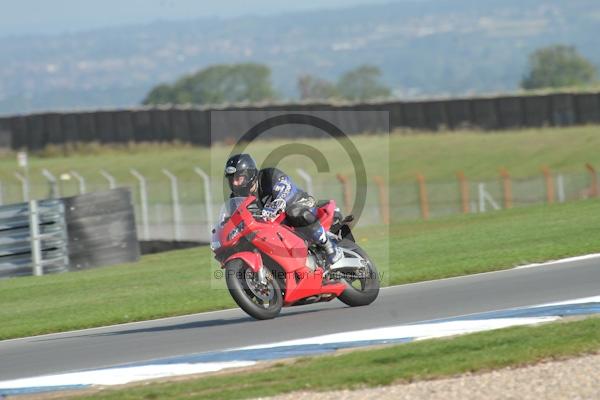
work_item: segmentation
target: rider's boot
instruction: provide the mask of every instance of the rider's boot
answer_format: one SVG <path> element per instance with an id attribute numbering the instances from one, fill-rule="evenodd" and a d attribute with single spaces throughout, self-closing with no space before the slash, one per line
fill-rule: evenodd
<path id="1" fill-rule="evenodd" d="M 333 240 L 329 238 L 324 228 L 321 225 L 315 234 L 316 241 L 319 245 L 325 252 L 327 256 L 328 267 L 329 266 L 333 265 L 343 257 L 343 253 L 342 251 Z"/>

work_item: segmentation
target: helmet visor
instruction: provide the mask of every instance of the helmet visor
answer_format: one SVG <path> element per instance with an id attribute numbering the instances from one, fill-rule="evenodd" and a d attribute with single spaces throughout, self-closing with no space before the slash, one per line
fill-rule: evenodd
<path id="1" fill-rule="evenodd" d="M 238 171 L 234 173 L 226 175 L 230 189 L 236 196 L 247 196 L 250 191 L 250 178 L 247 171 Z"/>

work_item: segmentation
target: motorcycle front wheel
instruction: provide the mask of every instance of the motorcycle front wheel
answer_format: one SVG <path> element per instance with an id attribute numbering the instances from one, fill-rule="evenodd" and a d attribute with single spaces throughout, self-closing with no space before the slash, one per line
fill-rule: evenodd
<path id="1" fill-rule="evenodd" d="M 225 271 L 227 287 L 232 297 L 239 307 L 252 317 L 261 320 L 272 319 L 278 315 L 283 305 L 283 298 L 282 291 L 277 280 L 273 276 L 269 270 L 266 274 L 266 282 L 261 283 L 258 276 L 246 263 L 239 259 L 235 259 L 225 263 Z"/>

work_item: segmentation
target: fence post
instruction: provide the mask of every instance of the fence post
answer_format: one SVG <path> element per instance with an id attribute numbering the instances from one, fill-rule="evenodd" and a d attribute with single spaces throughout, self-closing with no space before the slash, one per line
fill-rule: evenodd
<path id="1" fill-rule="evenodd" d="M 420 207 L 421 213 L 423 219 L 428 220 L 429 218 L 429 206 L 427 190 L 424 176 L 419 172 L 416 177 L 418 182 L 419 190 Z"/>
<path id="2" fill-rule="evenodd" d="M 24 202 L 28 202 L 29 200 L 29 195 L 28 184 L 27 179 L 18 172 L 15 172 L 15 177 L 21 182 L 22 190 L 22 197 Z"/>
<path id="3" fill-rule="evenodd" d="M 342 185 L 343 193 L 344 209 L 346 213 L 347 214 L 351 212 L 351 208 L 350 204 L 351 202 L 351 198 L 350 187 L 348 179 L 345 175 L 341 174 L 338 173 L 336 176 L 338 180 Z"/>
<path id="4" fill-rule="evenodd" d="M 304 180 L 305 184 L 305 188 L 308 193 L 314 196 L 313 186 L 312 181 L 312 177 L 304 170 L 300 168 L 296 168 L 298 169 L 296 170 L 300 177 Z"/>
<path id="5" fill-rule="evenodd" d="M 178 184 L 176 176 L 166 169 L 162 169 L 162 172 L 169 178 L 171 185 L 172 209 L 173 213 L 174 231 L 175 240 L 180 242 L 181 238 L 181 218 L 179 197 L 178 188 Z"/>
<path id="6" fill-rule="evenodd" d="M 510 175 L 506 168 L 502 168 L 500 171 L 500 175 L 502 180 L 503 192 L 503 196 L 504 208 L 507 209 L 512 208 L 512 189 Z"/>
<path id="7" fill-rule="evenodd" d="M 149 240 L 149 221 L 148 208 L 147 191 L 146 180 L 144 176 L 134 169 L 130 169 L 130 173 L 135 177 L 136 177 L 139 183 L 140 196 L 141 210 L 142 218 L 143 236 L 145 240 Z"/>
<path id="8" fill-rule="evenodd" d="M 380 176 L 375 176 L 374 180 L 378 187 L 379 191 L 379 198 L 381 215 L 383 224 L 388 225 L 390 224 L 390 215 L 389 200 L 389 196 L 387 192 L 387 187 L 385 184 L 384 179 Z"/>
<path id="9" fill-rule="evenodd" d="M 79 194 L 85 194 L 86 192 L 86 187 L 85 180 L 77 171 L 73 170 L 71 170 L 70 173 L 78 180 Z"/>
<path id="10" fill-rule="evenodd" d="M 587 169 L 591 176 L 590 197 L 596 197 L 600 196 L 600 190 L 598 181 L 598 177 L 595 168 L 589 163 L 586 164 L 586 169 Z"/>
<path id="11" fill-rule="evenodd" d="M 110 174 L 106 171 L 102 169 L 101 171 L 100 169 L 100 174 L 108 181 L 109 185 L 109 189 L 115 189 L 117 184 L 116 183 L 116 179 Z"/>
<path id="12" fill-rule="evenodd" d="M 29 217 L 30 239 L 31 246 L 32 268 L 34 276 L 39 276 L 43 275 L 43 269 L 41 255 L 41 250 L 39 230 L 39 221 L 38 206 L 37 201 L 33 200 L 29 202 Z"/>
<path id="13" fill-rule="evenodd" d="M 485 204 L 485 188 L 483 183 L 479 183 L 478 186 L 479 207 L 479 212 L 484 212 L 486 211 Z"/>
<path id="14" fill-rule="evenodd" d="M 50 196 L 48 197 L 55 198 L 59 198 L 60 196 L 58 189 L 57 181 L 55 176 L 49 171 L 46 169 L 42 169 L 42 174 L 48 181 L 50 189 Z"/>
<path id="15" fill-rule="evenodd" d="M 469 205 L 469 187 L 465 175 L 463 171 L 458 171 L 456 175 L 459 182 L 459 185 L 461 197 L 461 205 L 463 213 L 466 214 L 470 212 Z"/>
<path id="16" fill-rule="evenodd" d="M 480 183 L 478 184 L 479 206 L 479 211 L 481 212 L 485 212 L 486 210 L 485 201 L 487 200 L 491 205 L 493 209 L 498 210 L 500 209 L 499 205 L 495 202 L 493 198 L 485 188 L 485 184 L 484 183 Z"/>
<path id="17" fill-rule="evenodd" d="M 554 183 L 553 181 L 551 172 L 548 166 L 542 166 L 542 171 L 545 177 L 546 187 L 547 203 L 551 205 L 554 201 Z"/>
<path id="18" fill-rule="evenodd" d="M 29 170 L 28 156 L 27 152 L 22 151 L 17 153 L 17 161 L 23 172 L 23 175 L 16 174 L 18 179 L 20 179 L 22 183 L 23 195 L 23 199 L 28 202 L 32 196 L 31 195 L 30 177 Z"/>
<path id="19" fill-rule="evenodd" d="M 564 203 L 565 201 L 564 178 L 562 174 L 561 174 L 556 177 L 557 190 L 557 194 L 558 200 L 560 203 Z"/>
<path id="20" fill-rule="evenodd" d="M 210 184 L 210 177 L 203 170 L 198 167 L 194 168 L 195 173 L 199 175 L 203 180 L 204 189 L 205 205 L 206 215 L 209 234 L 211 234 L 213 226 L 212 196 Z"/>

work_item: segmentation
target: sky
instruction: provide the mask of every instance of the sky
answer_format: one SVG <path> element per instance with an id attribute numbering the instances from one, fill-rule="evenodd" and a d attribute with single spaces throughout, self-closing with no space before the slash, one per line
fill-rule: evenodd
<path id="1" fill-rule="evenodd" d="M 399 0 L 303 0 L 299 1 L 279 0 L 222 0 L 218 1 L 192 0 L 0 0 L 0 36 L 12 36 L 67 33 L 115 26 L 150 23 L 157 20 L 178 20 L 205 17 L 218 17 L 227 18 L 248 15 L 268 15 L 298 11 L 345 7 L 354 5 L 391 2 Z"/>

